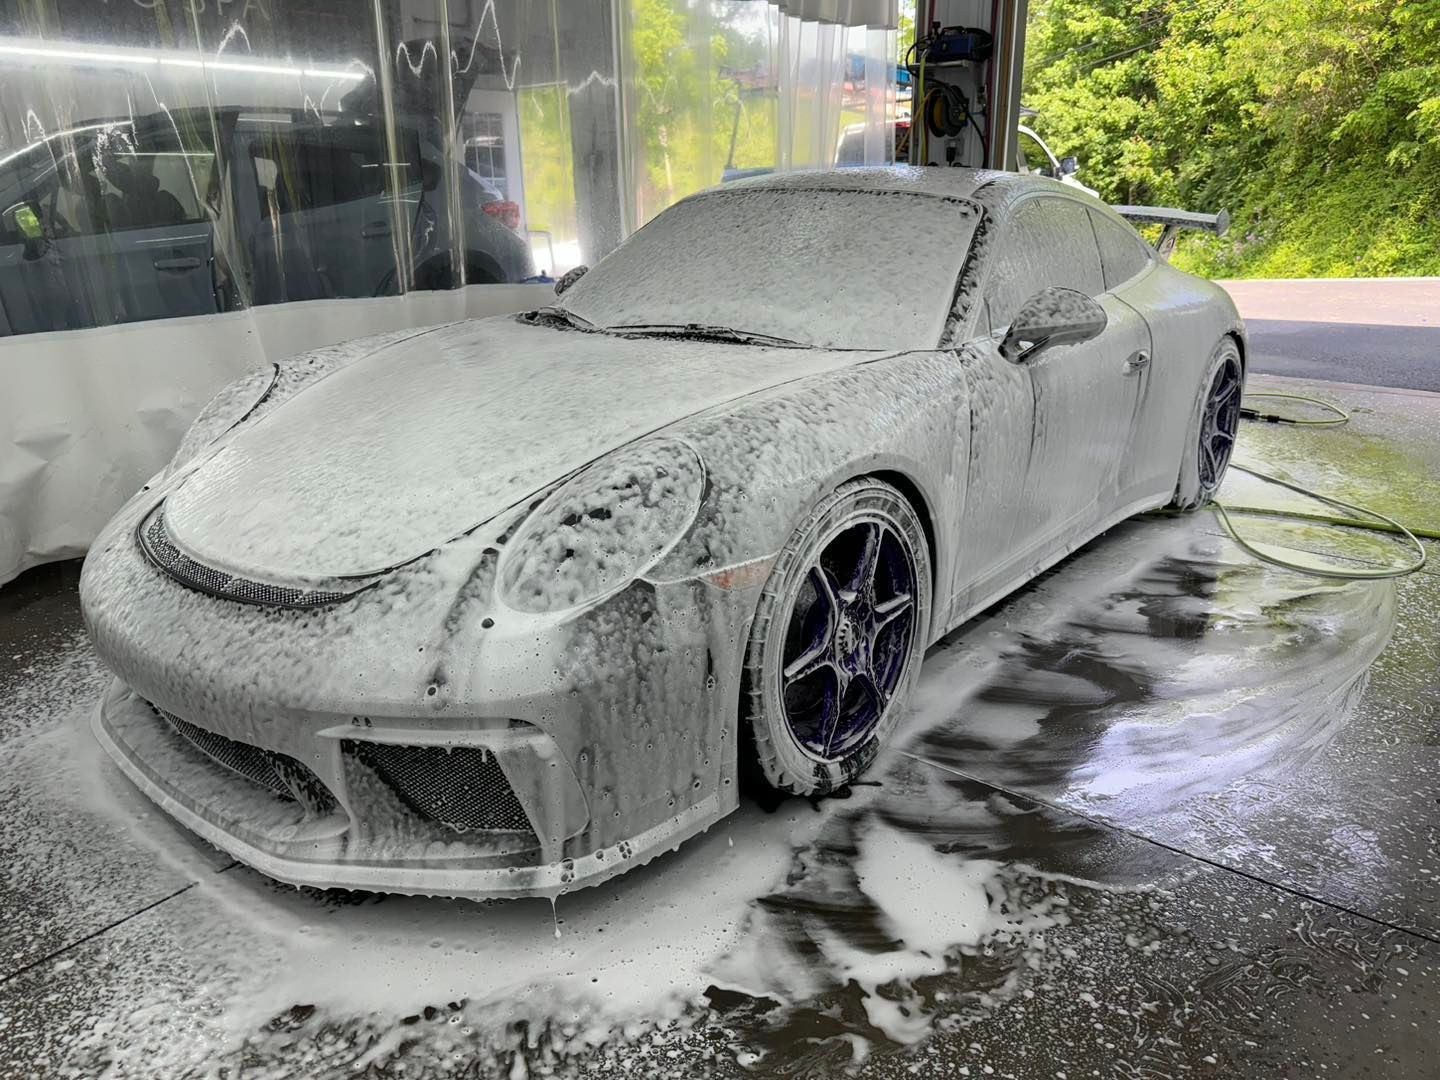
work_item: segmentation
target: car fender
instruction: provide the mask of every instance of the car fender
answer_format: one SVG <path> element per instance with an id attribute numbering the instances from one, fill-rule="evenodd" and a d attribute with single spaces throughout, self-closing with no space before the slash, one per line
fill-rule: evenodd
<path id="1" fill-rule="evenodd" d="M 663 561 L 646 575 L 654 580 L 712 577 L 742 567 L 759 568 L 743 579 L 758 590 L 770 562 L 817 503 L 845 481 L 863 475 L 892 475 L 922 504 L 915 508 L 927 521 L 934 541 L 934 581 L 949 582 L 951 528 L 963 499 L 963 480 L 968 462 L 968 440 L 958 437 L 968 423 L 968 399 L 963 369 L 954 353 L 937 351 L 899 354 L 805 379 L 713 409 L 672 426 L 666 433 L 686 440 L 697 450 L 707 469 L 707 489 L 695 521 Z"/>

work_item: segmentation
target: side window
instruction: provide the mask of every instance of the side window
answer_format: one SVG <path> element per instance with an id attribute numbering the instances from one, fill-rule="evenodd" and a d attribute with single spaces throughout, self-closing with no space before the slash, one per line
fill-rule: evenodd
<path id="1" fill-rule="evenodd" d="M 1004 233 L 990 275 L 985 294 L 992 328 L 1008 326 L 1023 303 L 1041 289 L 1053 286 L 1072 288 L 1094 297 L 1104 291 L 1105 285 L 1095 238 L 1086 207 L 1067 198 L 1044 196 L 1024 201 L 1011 215 L 1009 225 Z"/>
<path id="2" fill-rule="evenodd" d="M 20 244 L 30 235 L 65 236 L 103 231 L 103 221 L 94 221 L 90 215 L 75 152 L 58 156 L 50 143 L 40 143 L 34 148 L 14 153 L 0 160 L 0 206 L 8 211 L 0 221 L 0 245 Z M 19 213 L 21 207 L 29 213 Z"/>
<path id="3" fill-rule="evenodd" d="M 1149 264 L 1149 256 L 1142 244 L 1129 228 L 1100 213 L 1090 211 L 1098 243 L 1107 291 L 1113 289 L 1141 272 Z"/>
<path id="4" fill-rule="evenodd" d="M 501 199 L 510 199 L 507 171 L 503 118 L 500 114 L 488 112 L 466 112 L 464 119 L 467 136 L 465 142 L 465 165 L 489 184 Z"/>
<path id="5" fill-rule="evenodd" d="M 57 212 L 69 223 L 71 235 L 199 223 L 207 220 L 203 201 L 214 174 L 214 154 L 207 150 L 183 150 L 172 133 L 139 133 L 123 128 L 106 132 L 76 158 L 78 184 L 62 185 L 61 196 L 69 196 L 71 205 L 57 206 Z"/>

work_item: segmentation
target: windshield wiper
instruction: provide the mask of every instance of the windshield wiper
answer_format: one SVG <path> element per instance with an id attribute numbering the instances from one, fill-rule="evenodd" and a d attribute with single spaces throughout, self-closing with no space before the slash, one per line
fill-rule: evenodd
<path id="1" fill-rule="evenodd" d="M 786 338 L 762 333 L 739 330 L 723 326 L 697 323 L 682 324 L 633 324 L 608 326 L 603 328 L 607 333 L 686 337 L 789 348 L 814 348 L 809 345 Z"/>
<path id="2" fill-rule="evenodd" d="M 528 323 L 538 325 L 560 325 L 587 332 L 599 332 L 600 328 L 586 319 L 560 307 L 544 306 L 521 314 L 519 318 Z"/>

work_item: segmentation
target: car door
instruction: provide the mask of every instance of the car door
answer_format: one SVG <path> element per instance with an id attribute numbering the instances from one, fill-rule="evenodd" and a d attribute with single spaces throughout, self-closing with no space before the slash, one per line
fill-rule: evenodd
<path id="1" fill-rule="evenodd" d="M 386 189 L 387 160 L 379 130 L 371 126 L 260 125 L 247 146 L 261 203 L 260 223 L 252 241 L 257 273 L 257 303 L 325 297 L 362 297 L 395 292 L 397 287 L 392 212 Z M 269 277 L 278 279 L 266 288 Z"/>
<path id="2" fill-rule="evenodd" d="M 105 127 L 103 141 L 89 136 L 61 157 L 44 144 L 34 153 L 50 166 L 17 187 L 12 176 L 0 180 L 7 192 L 0 234 L 0 289 L 12 333 L 40 332 L 209 313 L 219 310 L 213 274 L 214 233 L 203 200 L 215 156 L 208 149 L 184 150 L 171 130 L 152 135 L 127 122 Z"/>
<path id="3" fill-rule="evenodd" d="M 1029 461 L 1017 512 L 1016 559 L 1042 562 L 1055 547 L 1074 547 L 1118 511 L 1117 484 L 1123 458 L 1129 448 L 1139 394 L 1137 374 L 1148 358 L 1149 332 L 1144 320 L 1118 298 L 1106 293 L 1097 244 L 1084 203 L 1066 196 L 1043 194 L 1026 198 L 1013 208 L 984 291 L 988 314 L 994 333 L 1002 336 L 1023 303 L 1041 289 L 1053 286 L 1075 289 L 1095 298 L 1107 312 L 1107 329 L 1090 341 L 1041 349 L 1023 362 L 1033 395 L 1033 425 Z"/>
<path id="4" fill-rule="evenodd" d="M 952 592 L 954 611 L 973 611 L 994 599 L 1009 584 L 1021 521 L 1020 506 L 1032 445 L 1034 395 L 1029 374 L 1023 367 L 1008 361 L 999 351 L 1000 335 L 991 334 L 984 305 L 980 306 L 978 334 L 958 350 L 957 357 L 965 376 L 968 405 L 968 424 L 959 429 L 968 435 L 969 445 L 958 459 L 964 462 L 964 499 L 956 529 L 958 553 Z"/>
<path id="5" fill-rule="evenodd" d="M 51 144 L 42 142 L 0 160 L 0 305 L 3 309 L 3 331 L 8 335 L 72 329 L 87 325 L 87 312 L 50 239 L 58 232 L 57 213 L 62 177 L 75 177 L 73 154 L 57 159 Z"/>
<path id="6" fill-rule="evenodd" d="M 1139 400 L 1129 448 L 1122 461 L 1118 482 L 1121 501 L 1149 501 L 1173 491 L 1175 483 L 1175 455 L 1165 449 L 1175 444 L 1177 425 L 1187 424 L 1192 397 L 1183 392 L 1177 408 L 1176 389 L 1190 390 L 1193 378 L 1189 365 L 1159 345 L 1151 327 L 1148 363 L 1136 375 Z M 1132 228 L 1114 215 L 1091 207 L 1090 212 L 1098 242 L 1108 291 L 1147 322 L 1174 303 L 1173 291 L 1166 291 L 1152 254 Z"/>
<path id="7" fill-rule="evenodd" d="M 91 187 L 103 204 L 105 230 L 57 241 L 57 248 L 72 264 L 94 267 L 109 277 L 116 310 L 108 321 L 131 321 L 214 313 L 219 310 L 214 273 L 214 231 L 205 201 L 216 165 L 213 149 L 199 144 L 183 145 L 168 123 L 151 129 L 136 128 L 132 139 L 113 152 L 81 156 L 82 171 L 94 171 Z"/>

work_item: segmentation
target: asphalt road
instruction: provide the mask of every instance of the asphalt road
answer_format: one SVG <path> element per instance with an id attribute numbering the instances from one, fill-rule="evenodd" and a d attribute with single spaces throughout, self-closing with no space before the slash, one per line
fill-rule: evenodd
<path id="1" fill-rule="evenodd" d="M 1230 291 L 1246 321 L 1251 351 L 1251 372 L 1440 392 L 1440 278 L 1402 279 L 1317 279 L 1220 282 Z"/>

